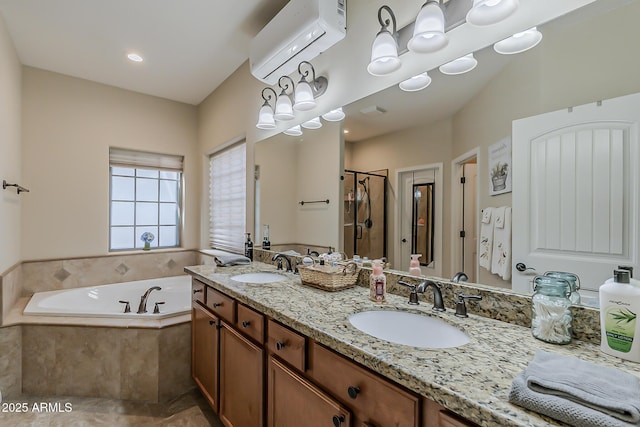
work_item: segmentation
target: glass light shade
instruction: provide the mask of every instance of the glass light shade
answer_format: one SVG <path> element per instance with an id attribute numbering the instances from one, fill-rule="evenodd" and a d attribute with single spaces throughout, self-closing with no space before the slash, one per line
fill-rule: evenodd
<path id="1" fill-rule="evenodd" d="M 515 54 L 523 52 L 532 48 L 539 44 L 542 39 L 542 34 L 538 31 L 536 27 L 531 28 L 531 29 L 515 34 L 508 38 L 494 44 L 494 50 L 501 54 Z"/>
<path id="2" fill-rule="evenodd" d="M 290 136 L 301 136 L 303 133 L 301 128 L 300 125 L 296 125 L 284 131 L 283 133 Z"/>
<path id="3" fill-rule="evenodd" d="M 401 62 L 398 56 L 398 49 L 396 41 L 392 34 L 387 31 L 381 31 L 376 37 L 372 46 L 371 61 L 366 69 L 371 75 L 378 76 L 383 76 L 391 73 L 400 68 Z"/>
<path id="4" fill-rule="evenodd" d="M 444 31 L 445 19 L 444 14 L 438 3 L 434 1 L 428 1 L 421 9 L 415 21 L 413 36 L 409 41 L 407 46 L 410 51 L 418 53 L 427 53 L 434 52 L 443 48 L 448 44 L 448 39 Z"/>
<path id="5" fill-rule="evenodd" d="M 316 104 L 311 86 L 305 80 L 301 80 L 297 85 L 295 89 L 295 100 L 293 108 L 298 111 L 306 111 L 315 108 Z"/>
<path id="6" fill-rule="evenodd" d="M 281 121 L 285 121 L 293 119 L 294 115 L 292 107 L 292 103 L 290 98 L 287 94 L 283 93 L 278 97 L 276 103 L 276 107 L 274 115 L 274 119 Z"/>
<path id="7" fill-rule="evenodd" d="M 320 120 L 320 117 L 316 117 L 303 123 L 302 124 L 301 126 L 306 129 L 317 129 L 322 127 L 322 124 Z"/>
<path id="8" fill-rule="evenodd" d="M 343 111 L 342 106 L 338 108 L 330 111 L 322 115 L 322 117 L 324 120 L 332 122 L 339 121 L 343 120 L 345 118 L 345 114 Z"/>
<path id="9" fill-rule="evenodd" d="M 430 85 L 432 80 L 430 76 L 428 76 L 427 71 L 423 73 L 419 74 L 408 79 L 400 83 L 399 86 L 401 90 L 410 92 L 422 90 Z"/>
<path id="10" fill-rule="evenodd" d="M 258 123 L 255 125 L 259 129 L 268 130 L 275 129 L 276 127 L 273 110 L 270 105 L 263 105 L 260 110 Z"/>
<path id="11" fill-rule="evenodd" d="M 439 69 L 443 74 L 452 75 L 457 75 L 465 73 L 470 71 L 474 69 L 477 65 L 477 60 L 474 58 L 473 53 L 471 53 L 456 59 L 439 67 Z"/>
<path id="12" fill-rule="evenodd" d="M 469 11 L 466 16 L 466 21 L 470 24 L 478 26 L 483 26 L 497 23 L 507 18 L 517 10 L 519 4 L 519 0 L 474 0 L 472 8 Z"/>

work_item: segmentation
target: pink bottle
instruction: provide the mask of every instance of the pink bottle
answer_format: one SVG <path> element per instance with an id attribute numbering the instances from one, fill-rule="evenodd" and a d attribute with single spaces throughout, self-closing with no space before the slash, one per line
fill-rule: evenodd
<path id="1" fill-rule="evenodd" d="M 411 254 L 411 258 L 409 272 L 412 275 L 417 276 L 421 276 L 422 272 L 420 268 L 420 264 L 419 259 L 421 256 L 421 254 Z"/>

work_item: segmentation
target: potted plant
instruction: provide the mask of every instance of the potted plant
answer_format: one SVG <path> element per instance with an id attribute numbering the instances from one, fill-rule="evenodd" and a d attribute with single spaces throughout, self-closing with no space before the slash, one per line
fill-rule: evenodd
<path id="1" fill-rule="evenodd" d="M 506 181 L 508 173 L 508 163 L 497 162 L 493 167 L 491 171 L 491 178 L 493 187 L 493 191 L 498 191 L 506 189 Z"/>

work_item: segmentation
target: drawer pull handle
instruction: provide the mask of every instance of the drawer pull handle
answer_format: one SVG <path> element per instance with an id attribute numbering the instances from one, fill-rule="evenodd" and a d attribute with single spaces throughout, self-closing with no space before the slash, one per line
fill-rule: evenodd
<path id="1" fill-rule="evenodd" d="M 345 420 L 345 417 L 342 415 L 334 415 L 332 419 L 334 427 L 340 427 Z"/>
<path id="2" fill-rule="evenodd" d="M 249 327 L 251 323 L 250 321 L 242 321 L 242 327 L 245 328 Z"/>
<path id="3" fill-rule="evenodd" d="M 213 303 L 213 307 L 215 308 L 219 307 L 223 305 L 222 303 Z"/>
<path id="4" fill-rule="evenodd" d="M 193 290 L 193 294 L 195 294 L 203 292 L 203 291 L 202 287 L 201 289 L 195 289 Z"/>
<path id="5" fill-rule="evenodd" d="M 285 348 L 285 342 L 276 342 L 276 349 L 279 351 Z"/>
<path id="6" fill-rule="evenodd" d="M 350 398 L 355 399 L 361 391 L 359 387 L 355 386 L 349 386 L 347 391 Z"/>

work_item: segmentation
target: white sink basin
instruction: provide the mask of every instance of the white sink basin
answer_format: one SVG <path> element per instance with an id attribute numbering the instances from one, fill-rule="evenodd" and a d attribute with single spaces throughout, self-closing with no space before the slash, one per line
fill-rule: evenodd
<path id="1" fill-rule="evenodd" d="M 439 319 L 425 315 L 399 311 L 366 311 L 354 314 L 349 317 L 350 323 L 356 328 L 374 337 L 395 343 L 424 348 L 449 348 L 461 346 L 469 342 L 469 337 L 459 329 Z"/>
<path id="2" fill-rule="evenodd" d="M 261 284 L 265 284 L 278 282 L 283 281 L 288 279 L 280 274 L 268 272 L 257 272 L 255 273 L 248 273 L 236 275 L 231 277 L 231 280 L 244 283 Z"/>

